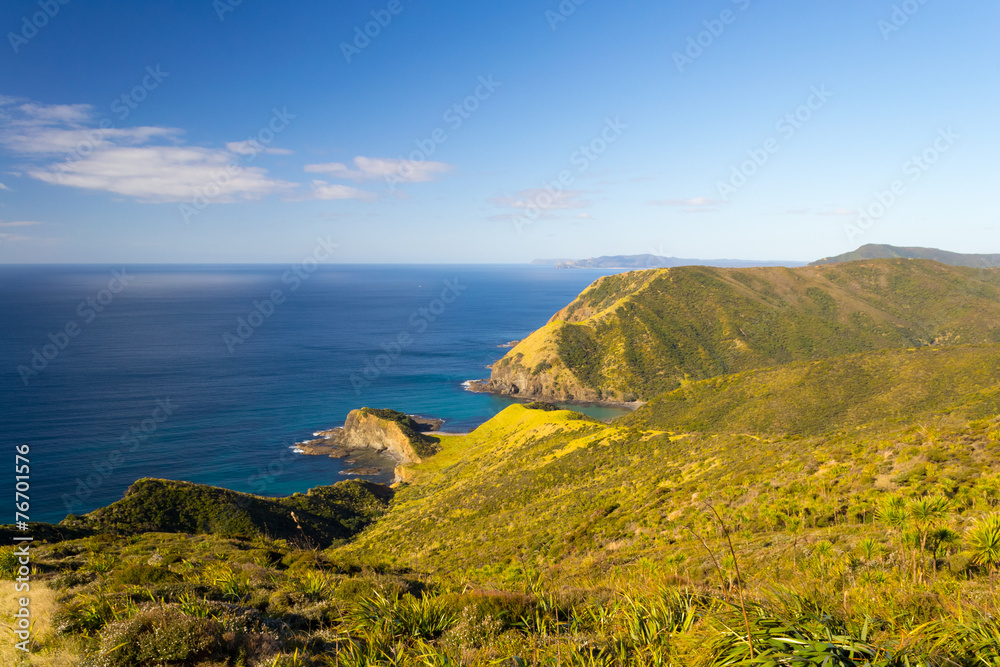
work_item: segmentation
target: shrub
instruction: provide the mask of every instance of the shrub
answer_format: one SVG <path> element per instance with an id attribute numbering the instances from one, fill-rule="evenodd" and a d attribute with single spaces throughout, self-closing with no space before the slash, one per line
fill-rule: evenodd
<path id="1" fill-rule="evenodd" d="M 18 558 L 15 552 L 15 548 L 13 546 L 0 548 L 0 579 L 10 580 L 14 579 L 18 566 L 19 568 Z"/>
<path id="2" fill-rule="evenodd" d="M 152 609 L 131 619 L 111 624 L 103 635 L 98 655 L 92 661 L 93 667 L 133 667 L 137 665 L 173 663 L 191 664 L 224 652 L 222 626 L 215 620 L 189 616 L 176 609 Z"/>
<path id="3" fill-rule="evenodd" d="M 356 602 L 372 596 L 376 593 L 376 586 L 370 580 L 355 578 L 351 578 L 343 581 L 338 585 L 335 592 L 335 596 L 339 599 L 350 602 Z"/>
<path id="4" fill-rule="evenodd" d="M 1000 514 L 992 514 L 982 519 L 970 529 L 968 534 L 969 550 L 973 564 L 986 567 L 993 571 L 1000 567 Z"/>
<path id="5" fill-rule="evenodd" d="M 486 646 L 495 641 L 504 629 L 504 624 L 498 619 L 488 614 L 483 614 L 473 606 L 466 606 L 458 617 L 456 624 L 444 635 L 446 642 L 462 650 L 476 649 Z"/>
<path id="6" fill-rule="evenodd" d="M 180 577 L 166 568 L 147 564 L 138 563 L 127 565 L 115 571 L 112 579 L 116 583 L 122 585 L 133 585 L 144 586 L 173 581 L 177 581 Z"/>

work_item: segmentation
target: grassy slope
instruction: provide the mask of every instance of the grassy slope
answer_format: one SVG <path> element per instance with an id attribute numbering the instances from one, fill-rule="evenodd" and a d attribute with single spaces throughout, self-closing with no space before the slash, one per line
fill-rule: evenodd
<path id="1" fill-rule="evenodd" d="M 830 430 L 880 422 L 888 424 L 906 422 L 929 412 L 945 412 L 962 408 L 973 412 L 967 416 L 979 418 L 1000 412 L 1000 346 L 996 345 L 915 348 L 845 356 L 810 362 L 804 362 L 688 383 L 678 389 L 658 396 L 621 422 L 643 428 L 724 432 L 779 433 L 812 436 Z"/>
<path id="2" fill-rule="evenodd" d="M 385 487 L 357 481 L 348 481 L 283 498 L 269 498 L 184 482 L 150 479 L 142 479 L 132 485 L 122 500 L 78 518 L 68 518 L 63 524 L 100 533 L 132 535 L 150 532 L 164 532 L 199 534 L 208 533 L 226 536 L 265 536 L 326 546 L 337 540 L 349 538 L 384 513 L 391 494 Z"/>
<path id="3" fill-rule="evenodd" d="M 550 395 L 564 396 L 566 386 L 578 397 L 612 399 L 648 398 L 676 388 L 686 379 L 701 379 L 793 362 L 877 350 L 905 348 L 935 344 L 1000 342 L 1000 271 L 951 267 L 929 261 L 883 260 L 817 267 L 744 269 L 693 267 L 632 273 L 601 279 L 556 316 L 550 324 L 511 350 L 494 368 L 493 378 L 520 382 L 522 393 L 548 394 L 532 386 L 532 378 L 537 378 Z"/>
<path id="4" fill-rule="evenodd" d="M 647 557 L 661 562 L 672 553 L 703 560 L 683 525 L 706 525 L 705 502 L 717 504 L 740 532 L 764 536 L 798 522 L 819 532 L 842 523 L 864 525 L 887 490 L 915 495 L 934 492 L 960 497 L 964 507 L 984 512 L 1000 491 L 1000 419 L 971 420 L 963 416 L 926 414 L 895 426 L 875 423 L 859 430 L 859 414 L 877 420 L 898 410 L 887 402 L 830 416 L 824 433 L 792 437 L 720 432 L 712 434 L 637 428 L 623 422 L 608 426 L 566 411 L 552 413 L 512 406 L 469 436 L 442 438 L 443 450 L 435 459 L 412 470 L 412 485 L 398 490 L 390 513 L 346 549 L 354 553 L 376 548 L 417 569 L 479 579 L 485 576 L 504 580 L 504 571 L 522 571 L 521 558 L 552 568 L 565 581 L 584 574 L 596 576 Z M 929 351 L 920 357 L 936 363 L 914 364 L 912 379 L 944 385 L 952 369 Z M 938 396 L 947 404 L 965 404 L 969 413 L 987 412 L 978 397 L 960 385 L 951 396 Z M 969 366 L 994 357 L 995 349 L 954 352 L 956 357 L 981 353 Z M 871 366 L 894 367 L 892 355 L 873 355 Z M 853 398 L 857 409 L 871 397 L 860 393 Z M 823 377 L 812 376 L 812 390 L 823 384 Z M 770 417 L 771 424 L 781 421 L 780 410 Z M 482 562 L 498 565 L 478 571 Z M 765 550 L 762 563 L 775 555 Z"/>

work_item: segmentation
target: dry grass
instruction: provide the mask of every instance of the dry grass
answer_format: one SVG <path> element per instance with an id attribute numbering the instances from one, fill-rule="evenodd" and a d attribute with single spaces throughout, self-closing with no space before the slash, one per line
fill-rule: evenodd
<path id="1" fill-rule="evenodd" d="M 57 636 L 52 624 L 52 620 L 58 607 L 57 592 L 40 583 L 32 583 L 30 592 L 20 593 L 15 591 L 14 582 L 5 581 L 0 588 L 0 619 L 7 631 L 0 647 L 0 665 L 30 665 L 34 667 L 71 667 L 80 664 L 82 658 L 78 640 L 74 638 Z M 33 621 L 33 637 L 30 645 L 31 650 L 28 655 L 14 646 L 18 640 L 12 633 L 14 622 L 14 615 L 19 609 L 18 599 L 22 597 L 29 597 Z"/>

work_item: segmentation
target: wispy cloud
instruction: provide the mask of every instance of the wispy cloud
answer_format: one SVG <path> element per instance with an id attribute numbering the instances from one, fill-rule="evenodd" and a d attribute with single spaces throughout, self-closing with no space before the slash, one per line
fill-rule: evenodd
<path id="1" fill-rule="evenodd" d="M 0 191 L 8 191 L 11 189 L 1 182 L 0 183 Z"/>
<path id="2" fill-rule="evenodd" d="M 361 190 L 350 186 L 334 184 L 330 184 L 321 180 L 313 180 L 312 185 L 311 198 L 321 200 L 347 200 L 354 199 L 366 201 L 373 201 L 378 198 L 377 194 Z"/>
<path id="3" fill-rule="evenodd" d="M 32 237 L 23 236 L 19 235 L 14 235 L 0 232 L 0 244 L 11 242 L 15 242 L 28 240 Z"/>
<path id="4" fill-rule="evenodd" d="M 239 166 L 240 157 L 248 142 L 233 142 L 224 149 L 184 146 L 181 129 L 163 127 L 103 128 L 98 126 L 91 107 L 87 105 L 44 105 L 4 97 L 0 102 L 0 147 L 33 162 L 23 168 L 29 177 L 51 184 L 112 193 L 129 197 L 145 202 L 186 202 L 207 184 L 224 180 L 226 184 L 216 202 L 230 202 L 257 199 L 266 195 L 295 188 L 296 184 L 274 179 L 263 168 Z"/>
<path id="5" fill-rule="evenodd" d="M 11 222 L 0 222 L 0 227 L 4 228 L 21 227 L 33 226 L 42 224 L 41 222 L 35 221 L 13 221 Z"/>
<path id="6" fill-rule="evenodd" d="M 832 210 L 819 212 L 817 215 L 826 216 L 852 216 L 857 215 L 858 211 L 853 209 L 836 208 Z"/>
<path id="7" fill-rule="evenodd" d="M 271 154 L 274 155 L 293 155 L 294 151 L 287 149 L 272 147 L 265 147 L 258 142 L 253 140 L 246 140 L 235 142 L 227 142 L 226 147 L 230 152 L 241 155 Z"/>
<path id="8" fill-rule="evenodd" d="M 417 183 L 433 181 L 454 169 L 453 165 L 441 162 L 423 161 L 414 161 L 384 158 L 371 158 L 357 155 L 353 161 L 355 169 L 341 163 L 310 164 L 305 166 L 306 173 L 322 173 L 332 178 L 350 180 L 358 182 L 380 180 L 384 180 L 391 177 L 395 183 Z"/>

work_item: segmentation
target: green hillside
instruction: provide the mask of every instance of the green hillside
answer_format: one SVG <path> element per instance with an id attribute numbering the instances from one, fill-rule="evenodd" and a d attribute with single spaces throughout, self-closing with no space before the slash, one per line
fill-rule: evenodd
<path id="1" fill-rule="evenodd" d="M 284 498 L 268 498 L 192 483 L 143 478 L 131 486 L 122 500 L 81 517 L 70 516 L 59 526 L 98 533 L 134 535 L 148 532 L 202 534 L 246 537 L 267 536 L 326 548 L 334 541 L 349 538 L 383 514 L 391 497 L 391 491 L 382 486 L 358 481 L 347 481 Z"/>
<path id="2" fill-rule="evenodd" d="M 809 264 L 814 266 L 865 260 L 898 258 L 903 259 L 924 259 L 936 261 L 948 265 L 975 268 L 995 268 L 1000 267 L 1000 254 L 961 254 L 932 248 L 912 247 L 901 247 L 879 244 L 867 244 L 854 251 L 833 257 L 828 257 Z"/>
<path id="3" fill-rule="evenodd" d="M 622 419 L 620 423 L 643 428 L 695 431 L 812 435 L 864 425 L 908 423 L 924 417 L 955 412 L 974 419 L 1000 414 L 1000 345 L 931 347 L 843 356 L 811 362 L 802 362 L 690 383 L 655 398 L 635 412 Z"/>
<path id="4" fill-rule="evenodd" d="M 990 571 L 1000 565 L 990 545 L 1000 494 L 1000 417 L 967 419 L 980 410 L 974 395 L 957 411 L 889 426 L 851 427 L 810 436 L 664 432 L 604 423 L 547 405 L 511 406 L 468 436 L 442 436 L 441 452 L 410 470 L 410 483 L 398 490 L 387 513 L 352 542 L 322 551 L 273 537 L 192 536 L 152 533 L 117 537 L 105 534 L 36 548 L 33 598 L 53 606 L 37 628 L 39 650 L 52 657 L 88 655 L 87 664 L 126 667 L 145 665 L 235 666 L 498 665 L 706 666 L 812 664 L 917 667 L 995 665 L 1000 658 L 995 590 Z M 0 572 L 11 577 L 17 563 L 0 548 Z M 927 382 L 941 380 L 931 363 Z"/>
<path id="5" fill-rule="evenodd" d="M 817 267 L 738 269 L 692 267 L 628 273 L 600 279 L 538 331 L 520 343 L 493 367 L 489 388 L 500 393 L 564 400 L 644 400 L 679 387 L 684 380 L 697 380 L 794 362 L 869 351 L 949 344 L 972 344 L 1000 342 L 1000 271 L 951 267 L 930 261 L 880 260 Z"/>
<path id="6" fill-rule="evenodd" d="M 1000 420 L 996 416 L 996 391 L 984 406 L 975 396 L 962 406 L 965 413 L 990 413 L 989 419 L 933 414 L 891 425 L 876 424 L 860 430 L 852 424 L 808 435 L 668 431 L 599 423 L 571 412 L 545 412 L 513 406 L 469 436 L 443 438 L 444 451 L 433 460 L 412 470 L 411 485 L 398 490 L 391 512 L 346 548 L 354 554 L 377 548 L 397 562 L 426 571 L 500 581 L 517 575 L 524 557 L 534 559 L 558 580 L 591 576 L 647 558 L 662 558 L 671 545 L 690 541 L 685 524 L 707 525 L 706 502 L 719 508 L 738 531 L 749 536 L 783 530 L 796 521 L 815 528 L 870 523 L 885 493 L 902 491 L 914 497 L 930 494 L 960 495 L 968 510 L 988 511 L 1000 490 Z M 698 576 L 712 576 L 706 561 Z"/>

